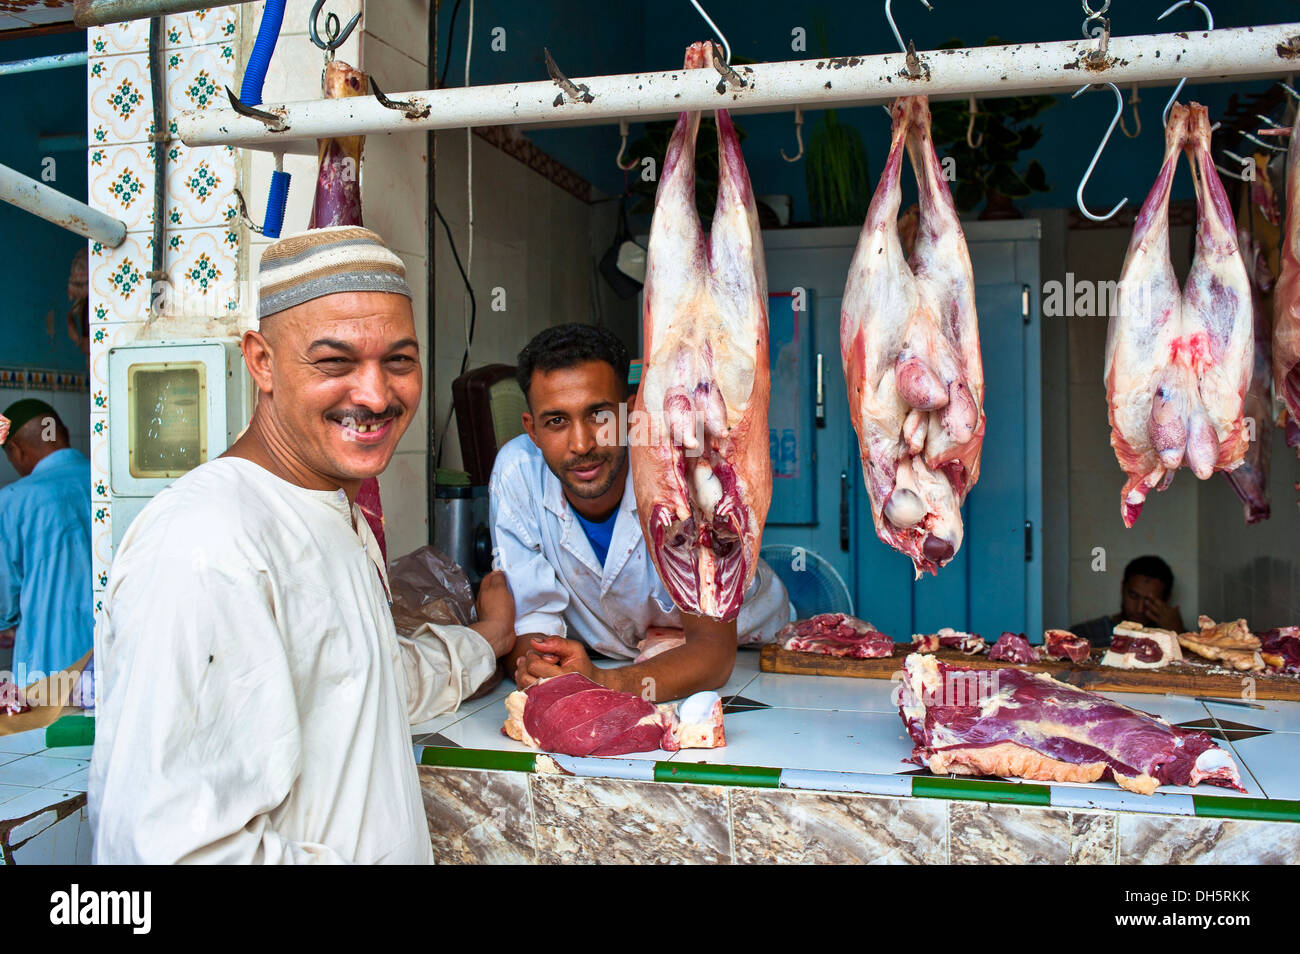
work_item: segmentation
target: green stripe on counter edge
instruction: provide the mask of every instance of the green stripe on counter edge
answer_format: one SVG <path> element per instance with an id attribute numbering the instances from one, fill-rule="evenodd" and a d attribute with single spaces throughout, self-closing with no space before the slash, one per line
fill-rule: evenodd
<path id="1" fill-rule="evenodd" d="M 781 769 L 754 766 L 712 765 L 690 763 L 656 762 L 653 780 L 663 782 L 771 788 L 779 788 Z"/>
<path id="2" fill-rule="evenodd" d="M 426 745 L 422 750 L 420 765 L 432 766 L 534 772 L 536 756 L 532 753 L 489 750 L 482 750 Z"/>
<path id="3" fill-rule="evenodd" d="M 938 777 L 915 776 L 912 780 L 912 797 L 925 797 L 1046 806 L 1050 806 L 1050 789 L 1046 786 L 1034 784 L 984 781 Z"/>
<path id="4" fill-rule="evenodd" d="M 1202 817 L 1215 817 L 1282 822 L 1300 822 L 1300 802 L 1296 801 L 1204 795 L 1192 795 L 1196 815 Z"/>

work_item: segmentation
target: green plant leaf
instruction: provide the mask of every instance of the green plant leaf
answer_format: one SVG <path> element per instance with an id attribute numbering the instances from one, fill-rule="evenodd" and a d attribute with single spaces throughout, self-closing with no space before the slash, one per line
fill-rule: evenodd
<path id="1" fill-rule="evenodd" d="M 1050 191 L 1050 187 L 1047 181 L 1044 166 L 1035 158 L 1029 162 L 1025 172 L 1024 179 L 1027 186 L 1034 191 L 1043 192 Z"/>

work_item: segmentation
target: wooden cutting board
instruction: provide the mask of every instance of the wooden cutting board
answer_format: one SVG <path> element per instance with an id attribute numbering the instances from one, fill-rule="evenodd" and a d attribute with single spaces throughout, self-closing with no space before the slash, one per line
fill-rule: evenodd
<path id="1" fill-rule="evenodd" d="M 1207 696 L 1232 700 L 1265 699 L 1300 701 L 1300 676 L 1263 672 L 1251 673 L 1226 672 L 1210 663 L 1182 662 L 1155 670 L 1131 670 L 1099 665 L 1103 649 L 1094 649 L 1089 662 L 1081 664 L 1051 661 L 1020 665 L 991 661 L 984 655 L 969 656 L 944 648 L 933 655 L 946 663 L 976 669 L 1018 668 L 1034 672 L 1045 672 L 1066 683 L 1091 691 L 1122 692 Z M 785 650 L 774 643 L 761 648 L 760 670 L 765 672 L 889 680 L 900 669 L 908 651 L 898 648 L 892 657 L 873 659 L 851 659 Z"/>

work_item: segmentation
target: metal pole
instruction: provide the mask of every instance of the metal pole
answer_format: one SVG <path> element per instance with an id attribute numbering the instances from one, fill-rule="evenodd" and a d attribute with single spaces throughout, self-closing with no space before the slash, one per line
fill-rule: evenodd
<path id="1" fill-rule="evenodd" d="M 0 201 L 7 202 L 66 229 L 114 248 L 124 241 L 126 230 L 124 223 L 4 165 L 0 165 Z"/>
<path id="2" fill-rule="evenodd" d="M 186 13 L 201 9 L 233 5 L 250 0 L 74 0 L 74 22 L 77 27 L 83 28 L 170 14 Z"/>
<path id="3" fill-rule="evenodd" d="M 283 118 L 286 128 L 274 133 L 261 121 L 224 108 L 184 112 L 178 119 L 179 135 L 188 146 L 228 145 L 283 149 L 296 140 L 489 125 L 568 126 L 673 117 L 680 111 L 726 108 L 738 113 L 857 106 L 887 102 L 902 94 L 928 94 L 935 100 L 1072 91 L 1085 82 L 1114 82 L 1121 85 L 1169 85 L 1184 76 L 1207 81 L 1239 80 L 1286 75 L 1300 62 L 1300 23 L 1195 32 L 1110 38 L 1107 55 L 1098 64 L 1094 40 L 1078 40 L 924 52 L 915 78 L 908 76 L 904 53 L 758 64 L 739 68 L 748 85 L 738 89 L 722 83 L 712 68 L 572 79 L 590 94 L 574 101 L 549 81 L 419 91 L 389 95 L 389 99 L 415 101 L 406 109 L 385 108 L 374 96 L 310 101 L 263 108 Z"/>
<path id="4" fill-rule="evenodd" d="M 5 75 L 40 71 L 53 69 L 85 66 L 88 60 L 88 55 L 86 51 L 73 52 L 0 63 L 0 75 Z"/>

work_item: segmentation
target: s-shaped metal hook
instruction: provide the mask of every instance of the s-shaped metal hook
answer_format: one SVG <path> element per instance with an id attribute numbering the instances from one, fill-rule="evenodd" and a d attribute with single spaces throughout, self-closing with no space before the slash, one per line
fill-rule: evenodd
<path id="1" fill-rule="evenodd" d="M 1087 84 L 1071 96 L 1074 98 L 1093 86 L 1107 85 L 1114 93 L 1116 100 L 1116 107 L 1114 115 L 1102 140 L 1092 158 L 1079 184 L 1076 194 L 1077 205 L 1081 213 L 1090 220 L 1100 222 L 1112 219 L 1128 201 L 1128 197 L 1122 198 L 1108 214 L 1100 216 L 1092 213 L 1086 208 L 1083 198 L 1083 192 L 1097 163 L 1122 115 L 1124 104 L 1122 93 L 1114 83 Z"/>
<path id="2" fill-rule="evenodd" d="M 326 52 L 328 59 L 332 59 L 334 54 L 348 38 L 361 19 L 362 13 L 358 12 L 340 32 L 340 20 L 336 14 L 330 13 L 326 16 L 325 29 L 326 40 L 322 40 L 317 25 L 325 0 L 316 0 L 309 15 L 309 35 L 314 45 Z"/>
<path id="3" fill-rule="evenodd" d="M 1176 10 L 1190 3 L 1198 8 L 1205 14 L 1207 21 L 1207 30 L 1214 30 L 1214 18 L 1208 7 L 1199 0 L 1179 0 L 1160 15 L 1156 20 L 1161 20 Z M 1186 78 L 1180 79 L 1162 113 L 1162 124 L 1167 126 L 1167 118 L 1172 106 L 1186 83 Z"/>

